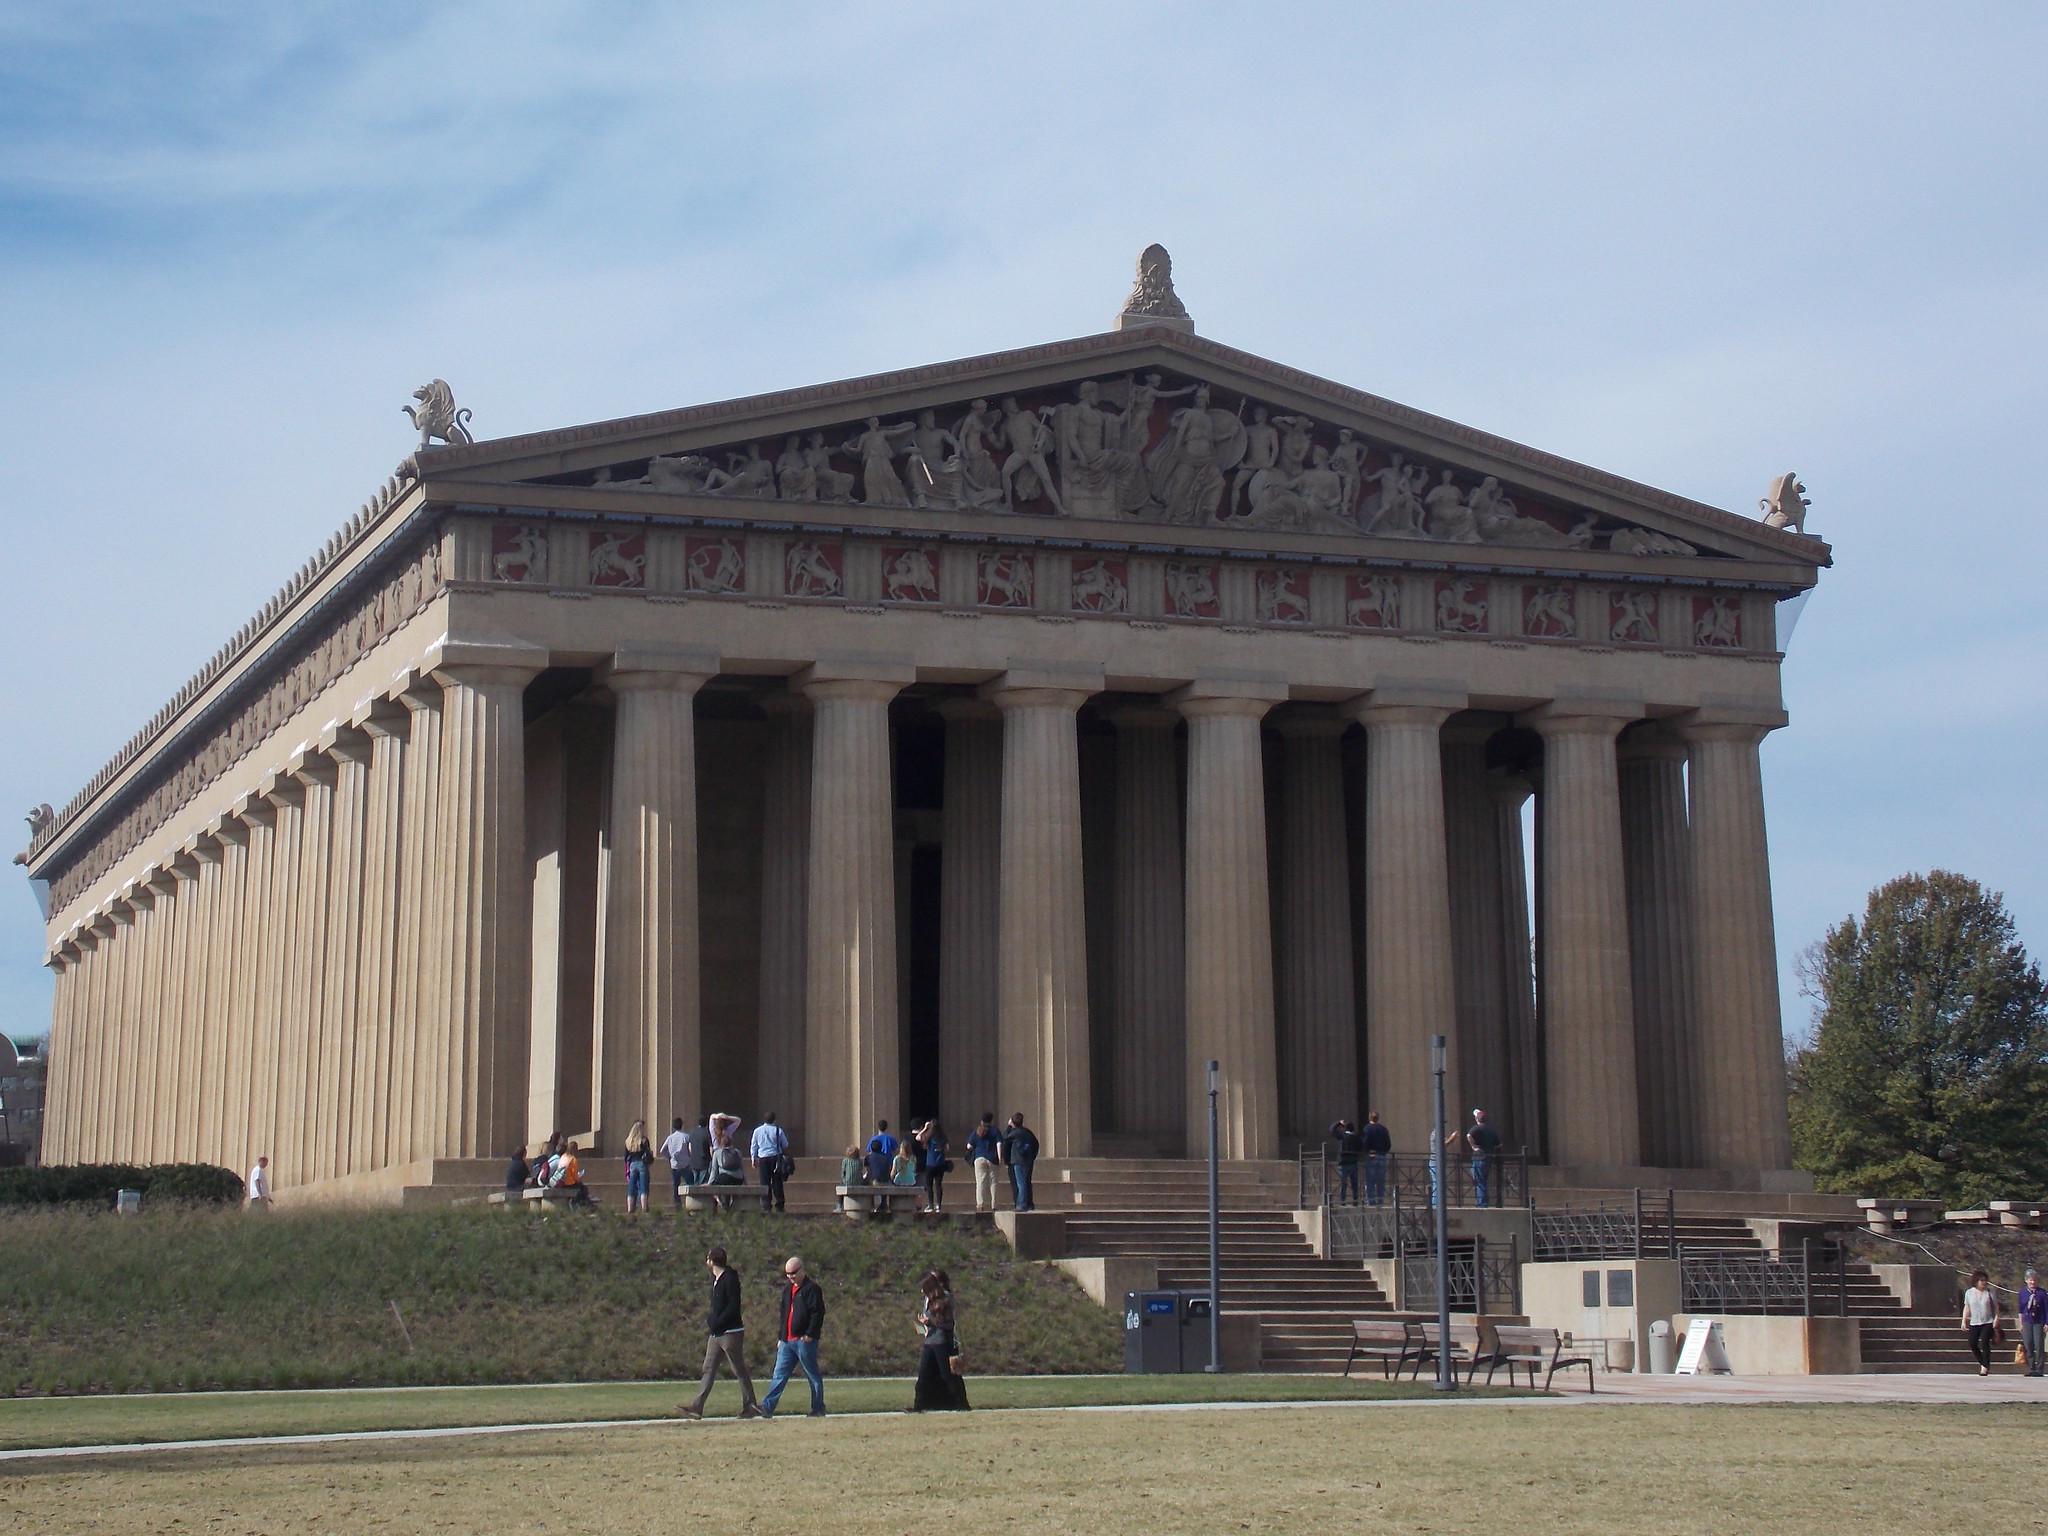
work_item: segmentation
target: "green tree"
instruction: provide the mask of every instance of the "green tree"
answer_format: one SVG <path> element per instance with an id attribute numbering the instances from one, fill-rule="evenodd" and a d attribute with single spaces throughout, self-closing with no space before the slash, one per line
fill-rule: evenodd
<path id="1" fill-rule="evenodd" d="M 2035 1198 L 2048 1193 L 2048 989 L 2020 942 L 2000 895 L 1959 874 L 1938 870 L 1897 878 L 1871 892 L 1863 919 L 1846 918 L 1801 957 L 1802 988 L 1818 1005 L 1816 1033 L 1788 1056 L 1793 1154 L 1823 1191 L 1973 1203 L 2004 1196 Z"/>

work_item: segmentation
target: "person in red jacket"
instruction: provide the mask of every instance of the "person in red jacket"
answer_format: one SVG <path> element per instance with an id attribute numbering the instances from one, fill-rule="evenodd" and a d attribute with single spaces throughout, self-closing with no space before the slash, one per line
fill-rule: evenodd
<path id="1" fill-rule="evenodd" d="M 777 1355 L 771 1383 L 760 1405 L 763 1418 L 772 1418 L 794 1370 L 801 1368 L 810 1386 L 810 1417 L 823 1417 L 826 1413 L 822 1373 L 819 1366 L 819 1345 L 826 1308 L 819 1285 L 807 1275 L 801 1257 L 792 1255 L 784 1266 L 785 1285 L 779 1290 Z"/>

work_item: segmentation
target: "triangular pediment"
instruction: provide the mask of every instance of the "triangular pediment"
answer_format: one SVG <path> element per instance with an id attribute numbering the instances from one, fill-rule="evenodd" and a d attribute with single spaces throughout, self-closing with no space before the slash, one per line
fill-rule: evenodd
<path id="1" fill-rule="evenodd" d="M 1253 530 L 1332 541 L 1334 548 L 1397 560 L 1458 560 L 1483 552 L 1550 567 L 1602 556 L 1652 563 L 1752 561 L 1811 570 L 1830 560 L 1823 542 L 1626 480 L 1177 331 L 1149 327 L 792 391 L 422 453 L 417 464 L 428 483 L 545 487 L 570 506 L 672 508 L 715 502 L 718 517 L 767 520 L 830 515 L 829 508 L 942 512 L 978 519 L 1058 519 L 1167 544 Z"/>

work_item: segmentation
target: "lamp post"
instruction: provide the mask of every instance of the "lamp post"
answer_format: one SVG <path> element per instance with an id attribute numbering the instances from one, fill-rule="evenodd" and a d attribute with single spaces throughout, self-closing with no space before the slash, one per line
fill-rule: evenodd
<path id="1" fill-rule="evenodd" d="M 1208 1226 L 1210 1294 L 1209 1319 L 1209 1358 L 1205 1370 L 1210 1373 L 1220 1373 L 1220 1213 L 1218 1114 L 1219 1062 L 1211 1059 L 1207 1066 L 1208 1132 Z"/>
<path id="2" fill-rule="evenodd" d="M 1450 1354 L 1447 1216 L 1446 1210 L 1448 1174 L 1445 1139 L 1445 1078 L 1447 1067 L 1447 1043 L 1444 1035 L 1432 1035 L 1431 1060 L 1434 1079 L 1434 1128 L 1431 1154 L 1434 1216 L 1438 1337 L 1436 1390 L 1455 1391 L 1457 1384 Z"/>

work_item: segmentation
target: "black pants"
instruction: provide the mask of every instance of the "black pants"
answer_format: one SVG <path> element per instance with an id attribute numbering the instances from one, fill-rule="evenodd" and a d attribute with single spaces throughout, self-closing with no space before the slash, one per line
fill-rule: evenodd
<path id="1" fill-rule="evenodd" d="M 762 1202 L 763 1210 L 783 1210 L 785 1206 L 785 1177 L 781 1170 L 780 1158 L 764 1161 L 761 1166 Z"/>
<path id="2" fill-rule="evenodd" d="M 1996 1324 L 1970 1325 L 1968 1329 L 1970 1347 L 1980 1366 L 1988 1370 L 1992 1364 L 1992 1351 Z"/>
<path id="3" fill-rule="evenodd" d="M 927 1165 L 924 1171 L 924 1183 L 927 1199 L 927 1206 L 936 1209 L 941 1205 L 943 1181 L 945 1176 L 942 1167 Z"/>
<path id="4" fill-rule="evenodd" d="M 920 1350 L 919 1368 L 914 1392 L 913 1407 L 918 1411 L 963 1411 L 969 1408 L 964 1379 L 953 1371 L 950 1363 L 956 1347 L 952 1334 L 934 1330 Z"/>

